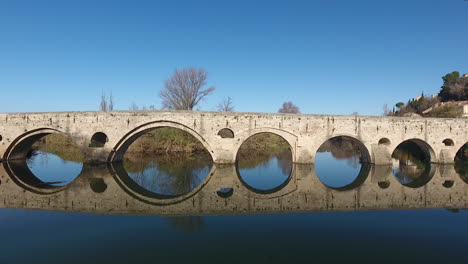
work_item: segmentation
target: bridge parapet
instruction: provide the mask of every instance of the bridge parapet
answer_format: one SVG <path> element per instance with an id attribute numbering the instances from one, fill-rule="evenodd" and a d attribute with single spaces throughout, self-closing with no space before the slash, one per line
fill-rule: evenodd
<path id="1" fill-rule="evenodd" d="M 294 163 L 314 163 L 315 154 L 320 146 L 329 139 L 338 136 L 346 136 L 354 139 L 362 144 L 369 154 L 369 162 L 377 164 L 391 164 L 390 155 L 399 144 L 406 140 L 417 140 L 425 143 L 432 156 L 432 163 L 453 163 L 455 154 L 468 140 L 468 119 L 447 119 L 346 116 L 290 114 L 240 113 L 188 111 L 117 111 L 115 112 L 70 112 L 48 113 L 9 113 L 0 114 L 0 158 L 5 159 L 13 159 L 25 156 L 24 151 L 33 139 L 51 133 L 62 133 L 68 135 L 84 154 L 87 160 L 107 162 L 121 160 L 126 146 L 139 136 L 144 131 L 163 126 L 178 128 L 191 134 L 201 141 L 210 153 L 215 163 L 222 164 L 235 163 L 237 151 L 243 142 L 252 135 L 263 132 L 273 133 L 282 137 L 290 144 Z M 104 146 L 98 148 L 90 146 L 91 138 L 97 133 L 103 133 L 107 136 Z M 234 133 L 234 138 L 223 138 L 217 133 L 225 127 Z"/>

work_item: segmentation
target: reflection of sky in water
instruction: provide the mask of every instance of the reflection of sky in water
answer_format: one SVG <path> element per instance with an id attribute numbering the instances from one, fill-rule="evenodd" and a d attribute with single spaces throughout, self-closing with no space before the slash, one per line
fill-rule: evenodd
<path id="1" fill-rule="evenodd" d="M 37 154 L 26 160 L 28 166 L 32 173 L 40 180 L 45 183 L 49 183 L 53 186 L 63 186 L 67 185 L 73 181 L 80 173 L 84 164 L 70 161 L 66 161 L 54 154 L 37 151 Z"/>
<path id="2" fill-rule="evenodd" d="M 289 178 L 291 171 L 292 164 L 289 168 L 288 173 L 284 173 L 281 168 L 279 159 L 276 157 L 271 157 L 269 161 L 260 165 L 254 168 L 243 169 L 239 168 L 239 172 L 240 176 L 244 182 L 252 188 L 260 190 L 270 190 L 280 186 Z"/>
<path id="3" fill-rule="evenodd" d="M 162 171 L 155 160 L 146 165 L 144 170 L 139 172 L 128 173 L 129 177 L 136 183 L 143 188 L 153 193 L 163 195 L 182 195 L 190 192 L 200 185 L 210 172 L 210 166 L 206 166 L 200 169 L 181 169 L 175 168 L 171 170 Z"/>
<path id="4" fill-rule="evenodd" d="M 332 156 L 331 152 L 317 152 L 315 160 L 315 166 L 316 174 L 322 183 L 330 187 L 334 188 L 338 188 L 346 186 L 354 182 L 359 175 L 361 165 L 357 166 L 353 166 L 355 158 L 343 159 L 338 160 Z"/>

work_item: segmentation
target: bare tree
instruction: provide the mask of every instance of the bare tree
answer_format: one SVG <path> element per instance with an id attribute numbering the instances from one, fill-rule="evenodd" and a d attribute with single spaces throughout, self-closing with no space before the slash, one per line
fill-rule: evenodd
<path id="1" fill-rule="evenodd" d="M 190 68 L 176 69 L 173 74 L 165 83 L 164 89 L 159 94 L 162 99 L 162 107 L 166 109 L 179 110 L 191 110 L 205 97 L 210 94 L 215 90 L 215 87 L 211 87 L 204 89 L 203 88 L 206 84 L 207 76 L 207 72 L 202 68 L 188 67 Z"/>
<path id="2" fill-rule="evenodd" d="M 388 116 L 391 112 L 392 111 L 388 108 L 388 104 L 386 103 L 384 103 L 383 108 L 383 116 Z"/>
<path id="3" fill-rule="evenodd" d="M 114 102 L 113 98 L 112 91 L 109 97 L 108 98 L 103 90 L 102 92 L 100 106 L 100 111 L 113 111 L 114 109 Z"/>
<path id="4" fill-rule="evenodd" d="M 228 95 L 228 97 L 223 100 L 223 101 L 218 104 L 217 109 L 219 111 L 231 112 L 234 111 L 234 107 L 232 101 L 232 100 Z"/>
<path id="5" fill-rule="evenodd" d="M 300 113 L 299 107 L 298 107 L 295 105 L 290 101 L 287 102 L 284 102 L 282 106 L 283 107 L 278 110 L 279 113 Z"/>
<path id="6" fill-rule="evenodd" d="M 108 102 L 108 111 L 113 111 L 114 109 L 114 101 L 112 91 L 111 91 Z"/>
<path id="7" fill-rule="evenodd" d="M 132 103 L 129 108 L 129 110 L 134 111 L 139 111 L 140 110 L 138 106 L 135 102 L 132 102 Z"/>
<path id="8" fill-rule="evenodd" d="M 108 109 L 108 105 L 107 98 L 104 91 L 102 91 L 100 106 L 100 111 L 107 111 Z"/>

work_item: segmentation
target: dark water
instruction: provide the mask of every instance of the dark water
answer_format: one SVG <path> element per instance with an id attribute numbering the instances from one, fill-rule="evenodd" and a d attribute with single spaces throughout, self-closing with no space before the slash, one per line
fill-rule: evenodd
<path id="1" fill-rule="evenodd" d="M 0 248 L 0 263 L 130 263 L 151 262 L 174 263 L 283 263 L 293 261 L 324 263 L 368 262 L 377 263 L 468 263 L 468 230 L 466 226 L 468 215 L 466 210 L 446 210 L 442 204 L 438 209 L 409 209 L 389 208 L 379 211 L 364 211 L 295 213 L 290 209 L 274 213 L 237 215 L 163 217 L 157 216 L 112 215 L 13 209 L 0 209 L 0 232 L 3 242 Z M 113 180 L 132 186 L 129 190 L 142 193 L 142 197 L 161 198 L 182 197 L 201 187 L 209 181 L 213 165 L 209 158 L 193 156 L 162 156 L 154 158 L 138 158 L 127 160 L 116 169 L 116 174 L 103 179 L 110 187 L 101 192 L 118 192 Z M 305 167 L 319 179 L 319 184 L 346 192 L 345 187 L 354 188 L 368 179 L 370 172 L 377 170 L 362 162 L 362 153 L 358 152 L 345 154 L 336 152 L 332 149 L 323 149 L 317 154 L 314 167 Z M 239 166 L 231 170 L 236 173 L 240 183 L 255 193 L 280 193 L 283 186 L 288 185 L 297 169 L 291 163 L 291 159 L 277 153 L 256 165 Z M 45 153 L 40 153 L 26 162 L 29 168 L 38 179 L 58 186 L 73 185 L 81 176 L 77 177 L 84 169 L 82 164 L 62 161 L 59 157 Z M 433 176 L 434 166 L 424 160 L 410 159 L 395 157 L 394 165 L 390 169 L 395 180 L 404 188 L 419 188 L 430 182 Z M 466 183 L 467 164 L 459 162 L 451 170 Z M 234 197 L 239 186 L 226 183 L 226 187 L 234 187 Z M 278 203 L 275 197 L 270 203 Z M 468 185 L 459 187 L 468 190 Z"/>
<path id="2" fill-rule="evenodd" d="M 212 216 L 195 218 L 199 227 L 193 230 L 181 227 L 172 223 L 179 221 L 169 218 L 141 216 L 117 216 L 80 214 L 0 209 L 2 243 L 0 263 L 161 263 L 183 263 L 287 263 L 292 260 L 307 263 L 347 263 L 352 262 L 379 263 L 465 263 L 468 259 L 466 249 L 468 238 L 466 223 L 468 219 L 468 211 L 453 213 L 447 210 L 380 211 L 332 213 L 277 214 L 267 215 Z"/>

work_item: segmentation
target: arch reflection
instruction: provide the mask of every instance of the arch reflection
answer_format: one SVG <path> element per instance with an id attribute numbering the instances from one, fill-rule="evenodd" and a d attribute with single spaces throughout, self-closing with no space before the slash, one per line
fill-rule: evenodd
<path id="1" fill-rule="evenodd" d="M 291 147 L 285 139 L 278 135 L 267 132 L 262 132 L 249 137 L 240 147 L 237 154 L 236 171 L 241 182 L 245 187 L 254 192 L 262 194 L 270 194 L 278 191 L 288 184 L 291 178 L 293 171 L 293 161 Z"/>
<path id="2" fill-rule="evenodd" d="M 39 175 L 37 173 L 30 169 L 27 160 L 11 160 L 9 161 L 3 161 L 5 170 L 13 181 L 22 188 L 29 191 L 40 194 L 50 194 L 59 192 L 65 189 L 80 176 L 83 170 L 83 165 L 79 164 L 75 171 L 70 172 L 65 170 L 70 169 L 65 167 L 63 171 L 53 171 L 54 166 L 48 168 Z M 62 172 L 68 174 L 69 177 L 63 177 Z M 58 162 L 61 162 L 59 158 Z"/>
<path id="3" fill-rule="evenodd" d="M 414 139 L 405 141 L 399 144 L 392 154 L 393 165 L 392 170 L 394 177 L 404 186 L 412 188 L 419 188 L 427 184 L 432 178 L 435 172 L 435 167 L 431 165 L 433 153 L 428 144 L 420 140 Z"/>
<path id="4" fill-rule="evenodd" d="M 178 158 L 171 156 L 167 156 L 165 160 L 160 157 L 157 160 L 140 158 L 136 160 L 130 160 L 126 159 L 124 162 L 112 163 L 111 168 L 115 175 L 115 178 L 122 189 L 136 198 L 149 203 L 158 204 L 164 204 L 173 202 L 188 198 L 202 188 L 207 182 L 214 171 L 213 162 L 202 155 L 193 157 L 182 156 Z"/>
<path id="5" fill-rule="evenodd" d="M 39 193 L 49 193 L 61 190 L 72 182 L 82 173 L 84 156 L 78 146 L 66 135 L 52 130 L 41 130 L 36 133 L 26 135 L 24 139 L 18 141 L 8 155 L 11 159 L 5 162 L 5 167 L 14 181 L 19 185 L 28 190 Z"/>
<path id="6" fill-rule="evenodd" d="M 338 136 L 329 139 L 319 147 L 316 154 L 315 163 L 316 174 L 320 181 L 327 187 L 338 190 L 347 190 L 355 188 L 363 183 L 367 178 L 371 169 L 369 153 L 364 145 L 358 140 L 354 138 L 346 136 Z"/>

